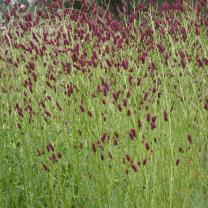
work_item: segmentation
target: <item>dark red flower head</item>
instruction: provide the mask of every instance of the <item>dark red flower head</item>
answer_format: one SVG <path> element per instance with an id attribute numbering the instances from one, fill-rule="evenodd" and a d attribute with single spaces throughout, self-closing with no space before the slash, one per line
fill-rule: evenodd
<path id="1" fill-rule="evenodd" d="M 177 159 L 176 162 L 176 166 L 178 166 L 180 162 L 180 159 Z"/>
<path id="2" fill-rule="evenodd" d="M 192 143 L 192 137 L 189 133 L 188 138 L 188 140 L 191 145 Z"/>
<path id="3" fill-rule="evenodd" d="M 149 111 L 148 113 L 147 111 L 146 118 L 147 122 L 150 122 L 150 117 L 151 119 L 150 115 Z"/>
<path id="4" fill-rule="evenodd" d="M 130 128 L 129 135 L 132 140 L 133 139 L 137 136 L 136 131 L 136 129 L 132 128 L 131 130 Z"/>
<path id="5" fill-rule="evenodd" d="M 164 111 L 163 115 L 164 117 L 164 119 L 167 123 L 168 119 L 168 115 L 167 111 Z"/>

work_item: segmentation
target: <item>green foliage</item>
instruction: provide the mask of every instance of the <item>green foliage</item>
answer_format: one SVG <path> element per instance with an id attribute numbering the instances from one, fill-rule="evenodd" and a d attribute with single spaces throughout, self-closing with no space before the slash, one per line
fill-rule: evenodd
<path id="1" fill-rule="evenodd" d="M 169 32 L 172 27 L 169 16 L 163 16 L 160 28 L 156 27 L 156 17 L 149 11 L 145 17 L 145 23 L 141 27 L 142 16 L 127 26 L 122 22 L 116 21 L 109 25 L 101 24 L 94 19 L 84 22 L 79 18 L 72 20 L 69 15 L 58 18 L 41 19 L 37 25 L 28 24 L 28 30 L 17 27 L 13 23 L 8 23 L 9 29 L 0 33 L 0 166 L 0 208 L 50 207 L 55 208 L 168 208 L 208 208 L 208 162 L 207 151 L 208 101 L 207 82 L 208 50 L 206 28 L 193 11 L 170 16 L 173 23 L 180 23 L 179 31 Z M 200 34 L 196 35 L 196 25 L 200 30 Z M 153 119 L 157 127 L 152 128 Z M 186 61 L 185 68 L 180 62 Z M 147 112 L 152 117 L 147 120 Z M 119 30 L 115 29 L 114 25 L 119 26 Z M 132 138 L 132 130 L 136 131 Z M 144 34 L 146 39 L 140 39 Z M 112 11 L 116 4 L 113 2 Z M 96 151 L 92 150 L 95 144 Z M 158 49 L 165 48 L 162 52 Z M 104 2 L 98 2 L 103 6 Z M 136 165 L 136 169 L 131 165 Z"/>

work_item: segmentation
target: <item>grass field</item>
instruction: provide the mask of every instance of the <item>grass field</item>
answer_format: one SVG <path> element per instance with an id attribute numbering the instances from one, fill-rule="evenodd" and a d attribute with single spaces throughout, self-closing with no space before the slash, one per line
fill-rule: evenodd
<path id="1" fill-rule="evenodd" d="M 49 9 L 42 12 L 37 9 L 33 14 L 26 12 L 18 13 L 18 8 L 7 16 L 7 28 L 0 33 L 0 191 L 0 208 L 44 208 L 123 208 L 208 208 L 208 18 L 200 15 L 200 11 L 207 1 L 199 1 L 197 5 L 193 8 L 187 4 L 163 4 L 160 13 L 151 6 L 145 8 L 143 4 L 138 4 L 133 11 L 121 11 L 122 20 L 114 20 L 108 12 L 102 17 L 96 13 L 96 8 L 91 5 L 90 12 L 61 9 L 55 12 Z"/>

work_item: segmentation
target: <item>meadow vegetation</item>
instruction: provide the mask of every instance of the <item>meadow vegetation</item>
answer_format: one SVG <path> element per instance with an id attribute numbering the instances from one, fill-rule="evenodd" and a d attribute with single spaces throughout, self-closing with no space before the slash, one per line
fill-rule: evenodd
<path id="1" fill-rule="evenodd" d="M 140 208 L 203 208 L 208 207 L 208 31 L 208 17 L 200 13 L 206 6 L 206 0 L 200 0 L 194 7 L 185 1 L 164 2 L 159 11 L 154 4 L 137 3 L 130 10 L 124 3 L 122 10 L 118 8 L 119 19 L 115 19 L 107 9 L 101 14 L 94 3 L 88 5 L 83 2 L 81 11 L 71 8 L 63 8 L 62 1 L 57 0 L 40 10 L 37 3 L 33 12 L 22 8 L 18 3 L 4 14 L 6 26 L 0 33 L 0 163 L 0 207 L 40 208 L 44 207 L 57 208 Z"/>

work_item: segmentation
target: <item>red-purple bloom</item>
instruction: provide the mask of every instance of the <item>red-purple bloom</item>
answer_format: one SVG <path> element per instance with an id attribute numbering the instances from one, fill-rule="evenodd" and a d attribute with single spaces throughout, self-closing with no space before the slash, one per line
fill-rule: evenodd
<path id="1" fill-rule="evenodd" d="M 83 112 L 84 114 L 85 110 L 85 109 L 83 105 L 80 105 L 80 109 L 82 113 Z"/>
<path id="2" fill-rule="evenodd" d="M 184 151 L 182 147 L 179 147 L 179 152 L 184 153 Z"/>
<path id="3" fill-rule="evenodd" d="M 96 152 L 96 144 L 94 143 L 92 143 L 92 149 L 95 154 Z"/>
<path id="4" fill-rule="evenodd" d="M 69 97 L 73 94 L 74 88 L 73 90 L 73 86 L 68 84 L 67 87 L 67 91 L 66 92 Z"/>
<path id="5" fill-rule="evenodd" d="M 141 80 L 142 82 L 141 78 L 137 78 L 137 85 L 140 86 L 141 84 Z"/>
<path id="6" fill-rule="evenodd" d="M 147 159 L 145 158 L 142 163 L 144 166 L 147 164 Z"/>
<path id="7" fill-rule="evenodd" d="M 207 112 L 208 110 L 208 100 L 207 98 L 204 102 L 204 108 Z"/>
<path id="8" fill-rule="evenodd" d="M 129 135 L 132 140 L 137 136 L 136 131 L 136 129 L 132 128 L 131 130 L 130 128 Z"/>
<path id="9" fill-rule="evenodd" d="M 32 21 L 32 17 L 31 13 L 27 13 L 29 14 L 25 14 L 23 17 L 26 22 L 31 22 Z"/>
<path id="10" fill-rule="evenodd" d="M 139 165 L 137 166 L 141 166 L 142 162 L 141 160 L 138 160 L 137 164 Z"/>
<path id="11" fill-rule="evenodd" d="M 168 115 L 167 111 L 164 111 L 163 115 L 164 117 L 165 122 L 169 121 L 168 120 Z"/>
<path id="12" fill-rule="evenodd" d="M 118 105 L 118 109 L 121 113 L 122 109 L 122 107 L 119 103 Z"/>
<path id="13" fill-rule="evenodd" d="M 31 62 L 29 62 L 27 66 L 28 69 L 33 71 L 35 68 L 35 63 Z"/>
<path id="14" fill-rule="evenodd" d="M 114 145 L 117 146 L 118 144 L 118 139 L 116 137 L 114 140 Z"/>
<path id="15" fill-rule="evenodd" d="M 131 114 L 131 110 L 129 108 L 127 111 L 127 116 L 130 116 Z"/>
<path id="16" fill-rule="evenodd" d="M 104 155 L 102 153 L 101 155 L 101 159 L 103 162 L 104 158 Z"/>
<path id="17" fill-rule="evenodd" d="M 135 162 L 131 162 L 131 166 L 134 172 L 137 172 L 138 170 L 138 169 L 134 163 Z"/>
<path id="18" fill-rule="evenodd" d="M 150 150 L 150 145 L 147 143 L 145 144 L 146 150 Z"/>
<path id="19" fill-rule="evenodd" d="M 152 130 L 156 128 L 156 124 L 152 122 L 151 123 L 151 128 Z"/>
<path id="20" fill-rule="evenodd" d="M 169 3 L 166 1 L 164 1 L 161 6 L 161 10 L 165 12 L 169 9 Z"/>
<path id="21" fill-rule="evenodd" d="M 156 87 L 154 86 L 152 89 L 153 94 L 155 94 L 157 91 Z"/>
<path id="22" fill-rule="evenodd" d="M 157 117 L 156 116 L 152 116 L 152 120 L 151 118 L 153 124 L 154 122 L 155 124 L 156 120 Z"/>
<path id="23" fill-rule="evenodd" d="M 203 62 L 200 58 L 196 58 L 196 63 L 198 67 L 203 67 Z"/>
<path id="24" fill-rule="evenodd" d="M 129 154 L 126 154 L 126 158 L 128 162 L 129 161 L 130 163 L 131 159 L 131 158 Z"/>
<path id="25" fill-rule="evenodd" d="M 150 122 L 151 116 L 150 118 L 150 114 L 151 113 L 147 112 L 146 117 L 147 122 Z"/>
<path id="26" fill-rule="evenodd" d="M 44 111 L 44 114 L 49 117 L 51 117 L 51 113 L 48 111 Z"/>
<path id="27" fill-rule="evenodd" d="M 148 96 L 148 92 L 145 92 L 143 99 L 145 101 L 146 101 Z"/>
<path id="28" fill-rule="evenodd" d="M 112 93 L 114 100 L 117 101 L 119 97 L 120 93 L 120 91 Z"/>
<path id="29" fill-rule="evenodd" d="M 125 99 L 123 99 L 123 106 L 126 107 L 127 105 L 127 100 Z"/>
<path id="30" fill-rule="evenodd" d="M 117 42 L 117 47 L 120 49 L 122 49 L 123 45 L 123 39 L 119 39 Z"/>
<path id="31" fill-rule="evenodd" d="M 188 138 L 188 140 L 191 145 L 192 143 L 192 137 L 189 133 Z"/>
<path id="32" fill-rule="evenodd" d="M 138 128 L 140 129 L 142 126 L 142 124 L 140 120 L 138 120 Z"/>
<path id="33" fill-rule="evenodd" d="M 62 158 L 62 154 L 61 153 L 57 153 L 57 156 L 60 160 Z"/>
<path id="34" fill-rule="evenodd" d="M 50 143 L 48 143 L 47 147 L 47 151 L 49 152 L 53 151 L 51 152 L 54 152 L 54 148 L 52 144 Z"/>
<path id="35" fill-rule="evenodd" d="M 50 160 L 53 162 L 57 162 L 58 160 L 57 156 L 55 154 L 51 154 L 53 155 L 49 157 L 49 161 Z"/>
<path id="36" fill-rule="evenodd" d="M 129 98 L 131 94 L 129 90 L 126 95 L 127 98 Z"/>
<path id="37" fill-rule="evenodd" d="M 207 64 L 208 66 L 208 58 L 204 58 L 203 60 L 206 66 Z"/>
<path id="38" fill-rule="evenodd" d="M 11 0 L 4 0 L 3 2 L 7 5 L 9 5 L 11 2 Z"/>
<path id="39" fill-rule="evenodd" d="M 157 44 L 158 50 L 159 48 L 160 53 L 164 53 L 165 51 L 165 47 L 161 44 Z"/>
<path id="40" fill-rule="evenodd" d="M 45 164 L 42 165 L 45 171 L 49 172 L 49 169 L 47 165 Z"/>
<path id="41" fill-rule="evenodd" d="M 145 9 L 145 5 L 142 1 L 141 3 L 138 3 L 136 7 L 136 11 L 138 12 L 146 10 Z"/>
<path id="42" fill-rule="evenodd" d="M 91 117 L 93 117 L 93 115 L 91 111 L 88 111 L 88 115 Z"/>
<path id="43" fill-rule="evenodd" d="M 176 162 L 176 166 L 178 166 L 180 162 L 180 159 L 177 159 Z"/>
<path id="44" fill-rule="evenodd" d="M 141 54 L 140 55 L 138 58 L 138 60 L 142 62 L 144 64 L 148 54 L 146 53 L 148 52 L 144 52 Z"/>
<path id="45" fill-rule="evenodd" d="M 101 138 L 101 140 L 104 144 L 105 143 L 105 139 L 106 140 L 108 135 L 106 134 L 108 133 L 104 133 Z"/>
<path id="46" fill-rule="evenodd" d="M 62 109 L 58 101 L 56 101 L 56 105 L 60 112 Z"/>
<path id="47" fill-rule="evenodd" d="M 37 156 L 40 156 L 44 153 L 42 152 L 37 148 L 36 147 Z"/>
<path id="48" fill-rule="evenodd" d="M 121 64 L 121 68 L 122 66 L 126 71 L 128 68 L 128 60 L 127 59 L 123 59 L 121 62 L 120 66 Z"/>

